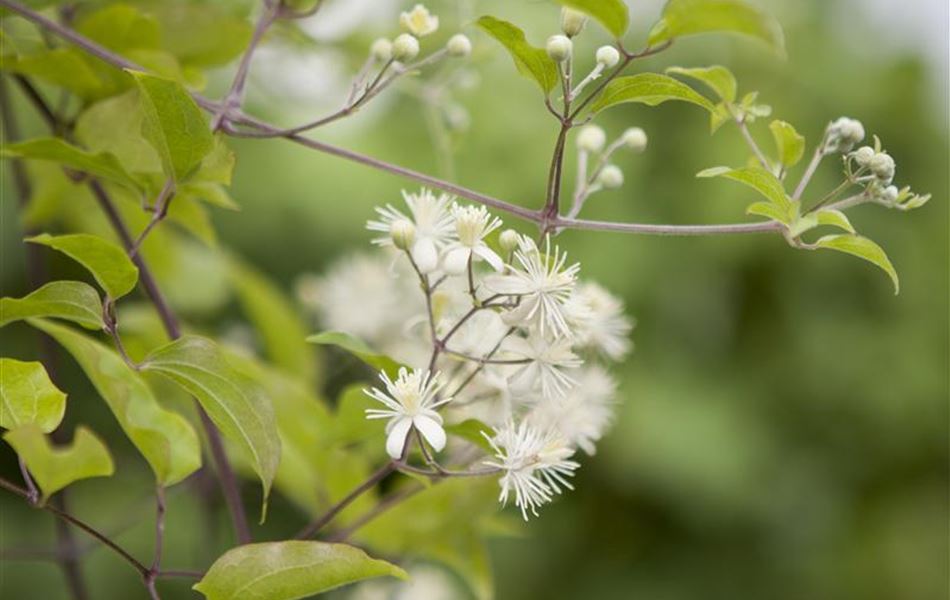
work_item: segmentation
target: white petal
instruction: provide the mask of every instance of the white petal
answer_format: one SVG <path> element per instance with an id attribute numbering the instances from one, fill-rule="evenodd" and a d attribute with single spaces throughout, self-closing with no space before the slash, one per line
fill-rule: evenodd
<path id="1" fill-rule="evenodd" d="M 429 238 L 420 238 L 414 245 L 411 252 L 412 257 L 420 271 L 424 273 L 428 273 L 434 271 L 438 265 L 438 252 L 434 242 Z"/>
<path id="2" fill-rule="evenodd" d="M 407 436 L 412 425 L 412 420 L 406 417 L 402 417 L 389 423 L 392 427 L 388 427 L 389 431 L 386 443 L 386 448 L 387 452 L 392 458 L 397 459 L 401 458 Z"/>
<path id="3" fill-rule="evenodd" d="M 446 441 L 446 435 L 444 430 L 441 425 L 431 418 L 420 415 L 414 418 L 414 424 L 426 441 L 428 441 L 435 451 L 440 451 L 445 447 Z"/>
<path id="4" fill-rule="evenodd" d="M 510 390 L 515 396 L 523 396 L 529 394 L 537 388 L 540 376 L 539 368 L 536 362 L 532 362 L 521 368 L 508 379 Z"/>
<path id="5" fill-rule="evenodd" d="M 511 295 L 526 294 L 532 291 L 531 287 L 526 282 L 519 278 L 511 276 L 499 276 L 489 276 L 485 278 L 485 286 L 490 290 L 496 293 Z"/>
<path id="6" fill-rule="evenodd" d="M 446 272 L 455 275 L 459 275 L 465 272 L 467 268 L 469 257 L 471 254 L 471 249 L 464 247 L 458 247 L 449 251 L 445 256 L 443 265 Z"/>
<path id="7" fill-rule="evenodd" d="M 504 262 L 496 253 L 487 246 L 483 244 L 480 244 L 472 251 L 477 255 L 484 259 L 497 272 L 501 272 L 504 268 Z"/>

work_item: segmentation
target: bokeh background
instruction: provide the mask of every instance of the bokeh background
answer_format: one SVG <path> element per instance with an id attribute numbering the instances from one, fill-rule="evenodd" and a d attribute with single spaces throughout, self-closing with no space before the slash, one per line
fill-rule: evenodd
<path id="1" fill-rule="evenodd" d="M 681 40 L 670 51 L 636 64 L 639 69 L 725 64 L 737 74 L 741 91 L 760 90 L 760 98 L 814 143 L 828 121 L 844 114 L 861 120 L 898 161 L 897 183 L 935 195 L 927 207 L 904 214 L 869 205 L 853 211 L 852 222 L 886 249 L 902 278 L 899 297 L 875 268 L 846 256 L 792 251 L 777 237 L 657 238 L 583 232 L 565 232 L 561 243 L 583 266 L 583 273 L 621 295 L 637 322 L 634 354 L 617 370 L 621 380 L 617 424 L 577 476 L 577 490 L 550 506 L 517 537 L 491 543 L 498 599 L 878 599 L 935 600 L 948 596 L 948 413 L 950 357 L 948 215 L 948 13 L 942 0 L 762 0 L 784 25 L 789 57 L 783 62 L 757 43 L 733 37 L 705 36 Z M 360 115 L 320 132 L 320 138 L 530 206 L 539 206 L 555 129 L 531 82 L 518 77 L 505 54 L 476 33 L 476 54 L 447 92 L 415 81 L 400 86 Z M 337 258 L 368 246 L 364 223 L 375 205 L 397 200 L 400 188 L 416 184 L 278 141 L 235 142 L 238 160 L 233 192 L 243 210 L 213 215 L 222 242 L 289 291 L 302 273 L 321 273 Z M 746 154 L 738 133 L 727 126 L 713 137 L 700 110 L 675 103 L 656 108 L 630 105 L 607 112 L 599 121 L 613 135 L 634 124 L 648 131 L 651 147 L 642 155 L 618 155 L 627 184 L 590 200 L 587 217 L 647 222 L 706 223 L 741 221 L 752 194 L 733 184 L 693 178 L 704 167 L 742 162 Z M 273 38 L 265 46 L 252 76 L 250 110 L 288 125 L 336 106 L 370 39 L 393 33 L 396 15 L 409 3 L 330 0 L 324 13 L 300 35 Z M 65 597 L 56 568 L 10 548 L 43 548 L 54 528 L 51 519 L 0 495 L 0 597 L 53 600 Z M 147 473 L 128 468 L 121 479 L 76 485 L 75 511 L 120 534 L 119 540 L 147 556 L 151 537 Z M 537 44 L 557 30 L 558 10 L 544 1 L 429 2 L 447 28 L 486 12 L 521 24 Z M 137 598 L 142 592 L 131 571 L 101 548 L 86 555 L 95 598 Z M 15 203 L 4 171 L 2 269 L 3 296 L 26 290 Z M 196 527 L 204 510 L 187 494 L 173 495 L 169 566 L 190 567 L 188 527 Z M 79 390 L 85 419 L 109 428 L 110 419 L 69 363 L 61 387 Z M 217 319 L 223 331 L 232 325 L 229 309 L 216 301 L 213 277 L 191 290 L 208 292 L 188 312 Z M 661 10 L 661 1 L 634 1 L 629 47 L 636 47 Z M 30 354 L 29 330 L 2 331 L 4 354 Z M 836 185 L 838 171 L 829 159 L 810 188 L 820 192 Z M 605 40 L 594 24 L 575 46 L 584 58 Z M 13 453 L 0 448 L 0 470 L 15 479 Z M 226 69 L 212 78 L 209 89 L 219 93 L 231 76 Z M 191 597 L 184 582 L 168 585 L 168 597 Z M 756 129 L 764 145 L 770 139 L 764 122 Z M 281 527 L 279 498 L 271 515 Z M 223 510 L 211 508 L 224 530 Z"/>

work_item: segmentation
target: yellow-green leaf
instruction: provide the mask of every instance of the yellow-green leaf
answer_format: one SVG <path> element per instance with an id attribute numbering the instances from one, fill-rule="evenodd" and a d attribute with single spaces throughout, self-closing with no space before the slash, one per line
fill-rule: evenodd
<path id="1" fill-rule="evenodd" d="M 834 226 L 853 234 L 856 232 L 848 217 L 841 211 L 833 209 L 824 209 L 816 212 L 817 221 L 819 225 Z"/>
<path id="2" fill-rule="evenodd" d="M 185 336 L 153 351 L 142 363 L 141 370 L 162 375 L 176 383 L 196 398 L 225 437 L 236 444 L 244 453 L 263 484 L 265 506 L 280 459 L 281 447 L 272 404 L 259 385 L 233 367 L 216 344 L 210 340 L 196 336 Z"/>
<path id="3" fill-rule="evenodd" d="M 617 78 L 608 84 L 602 93 L 591 107 L 591 112 L 598 112 L 606 108 L 620 103 L 633 102 L 654 106 L 670 100 L 683 101 L 698 105 L 712 112 L 715 106 L 706 98 L 687 85 L 668 76 L 655 73 L 641 73 L 636 75 Z"/>
<path id="4" fill-rule="evenodd" d="M 709 32 L 732 32 L 751 36 L 765 42 L 778 54 L 784 55 L 784 36 L 781 26 L 772 16 L 742 0 L 668 0 L 659 22 L 655 24 L 649 35 L 649 44 L 653 46 L 678 37 Z"/>
<path id="5" fill-rule="evenodd" d="M 43 433 L 49 433 L 56 429 L 62 420 L 66 404 L 66 394 L 59 390 L 50 379 L 43 365 L 38 362 L 26 362 L 8 358 L 0 358 L 0 427 L 10 429 L 29 424 L 36 425 Z"/>
<path id="6" fill-rule="evenodd" d="M 10 430 L 2 436 L 24 462 L 43 495 L 44 501 L 56 492 L 76 481 L 94 477 L 111 476 L 114 471 L 113 462 L 108 450 L 101 440 L 85 427 L 77 427 L 71 444 L 65 447 L 54 447 L 41 429 L 34 424 L 26 424 Z"/>
<path id="7" fill-rule="evenodd" d="M 140 191 L 141 187 L 137 180 L 127 172 L 116 156 L 106 152 L 90 152 L 57 138 L 39 138 L 12 144 L 5 144 L 0 151 L 0 156 L 7 158 L 19 158 L 51 161 L 68 168 L 123 185 L 135 191 Z"/>
<path id="8" fill-rule="evenodd" d="M 828 235 L 819 239 L 815 244 L 819 248 L 825 248 L 849 254 L 870 262 L 885 272 L 890 277 L 895 289 L 895 295 L 899 293 L 899 279 L 896 271 L 883 249 L 870 239 L 857 235 L 849 234 Z"/>
<path id="9" fill-rule="evenodd" d="M 777 151 L 778 160 L 784 167 L 788 168 L 793 166 L 799 162 L 803 156 L 805 148 L 805 138 L 797 132 L 793 126 L 785 121 L 777 120 L 773 120 L 770 124 L 770 129 L 773 135 Z"/>
<path id="10" fill-rule="evenodd" d="M 387 576 L 408 579 L 408 575 L 400 568 L 387 562 L 369 557 L 364 551 L 349 545 L 307 541 L 281 541 L 244 545 L 230 550 L 215 561 L 202 580 L 193 587 L 209 600 L 247 600 L 253 598 L 263 600 L 296 600 L 323 593 L 347 584 L 370 578 Z"/>
<path id="11" fill-rule="evenodd" d="M 489 16 L 483 16 L 476 21 L 479 27 L 504 46 L 512 58 L 519 72 L 528 77 L 534 79 L 545 93 L 550 92 L 559 82 L 558 68 L 554 61 L 549 57 L 544 49 L 534 47 L 527 42 L 524 32 L 516 26 L 506 21 Z"/>
<path id="12" fill-rule="evenodd" d="M 703 83 L 717 95 L 720 100 L 729 103 L 735 102 L 737 95 L 737 82 L 731 71 L 723 66 L 714 65 L 709 67 L 699 68 L 670 67 L 666 69 L 666 73 L 678 74 Z"/>
<path id="13" fill-rule="evenodd" d="M 95 330 L 103 328 L 103 309 L 99 293 L 86 283 L 73 281 L 54 281 L 45 285 L 22 298 L 0 298 L 0 327 L 14 321 L 37 317 L 53 317 L 72 321 L 86 328 Z"/>
<path id="14" fill-rule="evenodd" d="M 746 214 L 761 216 L 780 222 L 788 226 L 791 222 L 791 216 L 785 211 L 774 203 L 758 201 L 753 203 L 746 208 Z"/>
<path id="15" fill-rule="evenodd" d="M 101 237 L 89 234 L 74 234 L 55 236 L 42 234 L 26 239 L 26 241 L 47 246 L 64 253 L 84 266 L 93 276 L 110 298 L 117 299 L 125 295 L 135 287 L 138 277 L 138 270 L 124 250 L 116 244 Z"/>
<path id="16" fill-rule="evenodd" d="M 116 352 L 97 341 L 69 328 L 39 319 L 31 319 L 29 323 L 51 336 L 69 352 L 80 366 L 111 410 L 125 433 L 150 465 L 160 485 L 167 486 L 179 482 L 201 466 L 201 457 L 198 436 L 189 422 L 182 416 L 161 407 L 142 377 L 128 366 Z"/>
<path id="17" fill-rule="evenodd" d="M 355 356 L 368 365 L 379 371 L 384 371 L 391 377 L 396 379 L 399 369 L 405 366 L 385 355 L 376 352 L 360 339 L 343 332 L 328 331 L 306 337 L 306 341 L 315 344 L 336 346 Z"/>
<path id="18" fill-rule="evenodd" d="M 615 38 L 622 38 L 629 26 L 629 10 L 624 0 L 555 0 L 561 5 L 572 8 L 589 15 L 601 23 Z"/>
<path id="19" fill-rule="evenodd" d="M 704 170 L 696 175 L 701 178 L 722 177 L 739 182 L 754 189 L 784 211 L 788 212 L 793 205 L 791 200 L 787 196 L 781 183 L 775 175 L 759 167 L 755 166 L 737 169 L 726 167 L 716 167 Z"/>

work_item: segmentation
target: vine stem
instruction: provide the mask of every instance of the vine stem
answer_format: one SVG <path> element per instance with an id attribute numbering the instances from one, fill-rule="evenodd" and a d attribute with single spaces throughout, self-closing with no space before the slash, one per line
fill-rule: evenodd
<path id="1" fill-rule="evenodd" d="M 389 461 L 372 474 L 363 482 L 321 516 L 310 523 L 295 535 L 295 539 L 308 539 L 317 533 L 328 524 L 343 510 L 366 492 L 375 486 L 387 476 L 396 470 L 396 465 L 395 461 Z"/>
<path id="2" fill-rule="evenodd" d="M 544 220 L 543 211 L 529 209 L 435 177 L 378 159 L 295 134 L 281 135 L 281 128 L 241 113 L 230 115 L 231 120 L 319 152 L 339 157 L 428 185 L 540 225 Z M 687 236 L 743 233 L 776 232 L 782 229 L 773 222 L 766 222 L 703 226 L 689 225 L 660 225 L 633 223 L 605 222 L 558 218 L 552 225 L 562 228 L 587 229 L 651 235 L 683 235 Z M 0 5 L 16 13 L 77 46 L 103 61 L 119 68 L 143 71 L 142 67 L 14 0 L 0 0 Z M 573 109 L 571 118 L 577 115 L 631 60 L 657 53 L 669 47 L 668 43 L 633 54 L 624 51 L 624 58 L 619 68 L 603 79 L 598 87 Z M 198 105 L 212 113 L 220 109 L 220 104 L 194 92 L 193 97 Z M 242 137 L 242 133 L 226 126 L 221 130 L 235 137 Z M 253 131 L 245 137 L 255 137 Z"/>

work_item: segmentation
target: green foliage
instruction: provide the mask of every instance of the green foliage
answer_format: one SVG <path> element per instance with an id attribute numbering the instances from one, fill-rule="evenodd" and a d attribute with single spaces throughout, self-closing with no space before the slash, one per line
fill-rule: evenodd
<path id="1" fill-rule="evenodd" d="M 285 541 L 245 545 L 232 549 L 218 559 L 194 588 L 205 596 L 207 600 L 241 600 L 251 598 L 271 600 L 295 600 L 326 592 L 341 586 L 366 579 L 387 576 L 408 579 L 408 575 L 400 568 L 387 562 L 371 558 L 363 551 L 353 546 L 310 541 Z"/>
<path id="2" fill-rule="evenodd" d="M 261 388 L 233 367 L 216 344 L 210 340 L 195 336 L 185 336 L 151 352 L 141 365 L 143 371 L 160 374 L 170 379 L 196 398 L 225 437 L 239 446 L 261 480 L 264 494 L 264 509 L 280 459 L 280 440 L 276 426 L 273 407 Z"/>
<path id="3" fill-rule="evenodd" d="M 108 95 L 108 91 L 104 90 L 104 85 L 97 73 L 78 50 L 71 48 L 57 48 L 24 55 L 5 56 L 2 65 L 3 70 L 35 78 L 55 86 L 66 89 L 84 99 L 91 99 Z"/>
<path id="4" fill-rule="evenodd" d="M 884 271 L 890 278 L 894 286 L 895 294 L 899 293 L 900 288 L 898 275 L 896 271 L 883 249 L 870 239 L 855 234 L 838 234 L 825 236 L 815 242 L 815 246 L 849 254 L 870 262 Z"/>
<path id="5" fill-rule="evenodd" d="M 0 427 L 11 429 L 26 425 L 35 425 L 42 433 L 49 433 L 56 429 L 62 420 L 66 405 L 66 394 L 59 390 L 50 379 L 43 365 L 38 362 L 25 362 L 9 358 L 0 358 Z"/>
<path id="6" fill-rule="evenodd" d="M 244 16 L 234 10 L 228 10 L 230 3 L 184 3 L 160 2 L 149 7 L 149 11 L 162 25 L 162 47 L 176 57 L 186 69 L 203 68 L 225 65 L 240 55 L 247 46 L 253 29 Z"/>
<path id="7" fill-rule="evenodd" d="M 141 13 L 137 8 L 127 4 L 113 4 L 87 14 L 77 21 L 76 30 L 109 49 L 120 52 L 141 48 L 160 49 L 161 30 L 156 18 Z"/>
<path id="8" fill-rule="evenodd" d="M 805 138 L 797 132 L 793 126 L 785 121 L 777 120 L 773 120 L 769 127 L 772 133 L 775 143 L 779 163 L 785 168 L 790 168 L 797 164 L 803 157 L 805 148 Z"/>
<path id="9" fill-rule="evenodd" d="M 90 152 L 70 144 L 59 138 L 40 138 L 13 144 L 5 144 L 0 151 L 0 156 L 7 158 L 21 158 L 50 161 L 81 172 L 123 185 L 135 191 L 141 190 L 141 184 L 123 168 L 122 164 L 114 155 L 104 152 Z"/>
<path id="10" fill-rule="evenodd" d="M 471 418 L 456 424 L 446 425 L 445 430 L 447 434 L 456 436 L 470 442 L 489 454 L 493 454 L 494 450 L 483 434 L 493 435 L 493 429 L 478 419 Z"/>
<path id="11" fill-rule="evenodd" d="M 353 355 L 377 371 L 385 371 L 393 380 L 397 377 L 399 369 L 405 366 L 386 356 L 375 351 L 364 342 L 355 337 L 343 332 L 328 331 L 306 337 L 306 341 L 315 344 L 336 346 Z"/>
<path id="12" fill-rule="evenodd" d="M 22 298 L 0 298 L 0 327 L 14 321 L 37 317 L 51 317 L 69 320 L 89 329 L 99 330 L 103 327 L 103 308 L 98 292 L 87 284 L 73 281 L 55 281 L 45 285 Z"/>
<path id="13" fill-rule="evenodd" d="M 629 11 L 626 4 L 623 0 L 555 0 L 560 4 L 580 11 L 589 15 L 601 23 L 615 38 L 622 38 L 629 26 Z"/>
<path id="14" fill-rule="evenodd" d="M 620 77 L 610 82 L 605 88 L 603 92 L 591 106 L 591 111 L 596 113 L 604 109 L 621 103 L 632 102 L 655 106 L 664 102 L 673 100 L 689 102 L 702 107 L 709 111 L 713 111 L 714 107 L 711 102 L 688 86 L 668 76 L 655 73 L 641 73 L 631 76 Z"/>
<path id="15" fill-rule="evenodd" d="M 34 318 L 30 323 L 52 337 L 69 352 L 80 366 L 111 410 L 125 433 L 151 466 L 159 485 L 169 486 L 182 480 L 200 467 L 201 457 L 198 436 L 189 422 L 181 416 L 160 406 L 143 378 L 129 367 L 116 352 L 101 343 L 61 325 Z"/>
<path id="16" fill-rule="evenodd" d="M 140 105 L 139 92 L 134 88 L 124 93 L 104 99 L 91 105 L 78 116 L 75 128 L 75 136 L 84 146 L 94 152 L 105 152 L 115 156 L 126 170 L 133 173 L 149 173 L 161 171 L 161 162 L 155 150 L 140 134 L 142 128 L 144 115 Z"/>
<path id="17" fill-rule="evenodd" d="M 491 16 L 481 16 L 477 22 L 478 26 L 506 48 L 520 73 L 536 82 L 546 95 L 559 83 L 558 67 L 544 49 L 535 47 L 527 42 L 524 32 L 516 26 L 510 23 Z"/>
<path id="18" fill-rule="evenodd" d="M 719 99 L 726 103 L 731 103 L 735 101 L 737 96 L 737 83 L 735 77 L 730 70 L 722 66 L 716 65 L 702 68 L 668 67 L 666 73 L 678 74 L 703 83 L 713 91 Z"/>
<path id="19" fill-rule="evenodd" d="M 139 89 L 144 116 L 142 133 L 157 152 L 161 160 L 165 174 L 176 181 L 185 180 L 214 148 L 214 141 L 204 114 L 181 84 L 167 79 L 139 72 L 130 71 Z"/>
<path id="20" fill-rule="evenodd" d="M 716 167 L 704 170 L 696 175 L 701 178 L 722 177 L 736 181 L 752 188 L 768 199 L 777 212 L 775 219 L 783 223 L 789 223 L 796 216 L 797 204 L 792 202 L 788 197 L 782 184 L 775 175 L 759 167 L 755 166 L 738 169 L 732 169 L 728 167 Z M 756 204 L 757 211 L 761 208 Z"/>
<path id="21" fill-rule="evenodd" d="M 43 495 L 43 502 L 53 494 L 76 481 L 94 477 L 111 476 L 114 471 L 112 458 L 103 442 L 84 426 L 77 427 L 71 444 L 64 448 L 56 448 L 52 446 L 41 428 L 34 424 L 24 424 L 8 431 L 2 436 L 24 462 Z"/>
<path id="22" fill-rule="evenodd" d="M 41 234 L 25 240 L 29 242 L 44 245 L 62 252 L 82 265 L 88 270 L 111 299 L 118 299 L 130 292 L 136 285 L 138 278 L 138 270 L 124 250 L 114 243 L 97 236 L 89 234 L 73 234 L 54 236 L 47 234 Z"/>
<path id="23" fill-rule="evenodd" d="M 766 43 L 776 52 L 784 55 L 784 35 L 781 27 L 773 17 L 742 0 L 668 0 L 659 22 L 654 25 L 649 35 L 649 42 L 651 46 L 679 37 L 708 32 L 734 32 L 754 37 Z"/>

